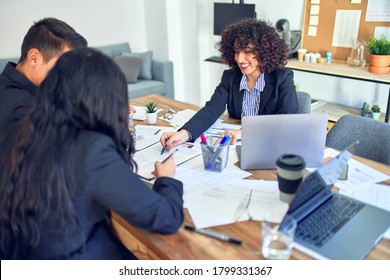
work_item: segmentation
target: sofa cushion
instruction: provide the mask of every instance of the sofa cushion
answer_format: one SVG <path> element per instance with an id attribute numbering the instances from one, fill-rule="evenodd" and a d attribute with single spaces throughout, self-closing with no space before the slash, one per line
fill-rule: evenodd
<path id="1" fill-rule="evenodd" d="M 128 83 L 133 83 L 137 82 L 141 67 L 142 61 L 142 59 L 138 57 L 134 56 L 118 56 L 114 58 L 115 63 L 116 63 L 124 74 Z"/>
<path id="2" fill-rule="evenodd" d="M 123 51 L 122 56 L 133 56 L 138 57 L 142 59 L 142 65 L 139 76 L 140 79 L 150 80 L 153 78 L 152 73 L 152 60 L 153 52 L 151 51 L 145 51 L 147 52 L 137 53 L 130 53 L 124 52 Z"/>
<path id="3" fill-rule="evenodd" d="M 131 49 L 129 43 L 120 43 L 118 44 L 114 44 L 97 47 L 96 48 L 105 54 L 113 58 L 120 55 L 124 52 L 131 53 Z"/>
<path id="4" fill-rule="evenodd" d="M 138 83 L 128 84 L 129 99 L 133 99 L 139 97 L 140 97 L 151 94 L 158 94 L 165 95 L 166 89 L 166 87 L 164 83 L 160 81 L 154 80 L 146 80 L 140 79 L 136 82 Z"/>

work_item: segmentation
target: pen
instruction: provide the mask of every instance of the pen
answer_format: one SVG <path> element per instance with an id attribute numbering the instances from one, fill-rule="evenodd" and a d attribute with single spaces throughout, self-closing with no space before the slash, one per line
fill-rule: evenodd
<path id="1" fill-rule="evenodd" d="M 223 149 L 218 149 L 214 154 L 210 161 L 208 163 L 208 168 L 212 169 L 215 163 L 215 162 L 219 156 L 222 150 Z M 231 138 L 230 134 L 226 134 L 221 141 L 219 146 L 220 148 L 226 146 L 224 145 L 228 145 L 231 139 Z"/>
<path id="2" fill-rule="evenodd" d="M 174 153 L 178 151 L 178 149 L 177 149 L 173 151 L 169 156 L 164 159 L 161 163 L 165 163 L 169 158 L 173 156 Z"/>
<path id="3" fill-rule="evenodd" d="M 207 144 L 207 142 L 206 138 L 202 132 L 200 135 L 201 141 L 203 144 Z"/>
<path id="4" fill-rule="evenodd" d="M 139 178 L 147 181 L 152 181 L 152 180 L 156 178 L 154 177 L 147 178 L 141 175 L 137 174 L 136 174 Z"/>
<path id="5" fill-rule="evenodd" d="M 220 143 L 220 147 L 222 147 L 226 145 L 231 139 L 231 135 L 230 134 L 226 134 L 228 135 L 225 135 L 222 139 Z"/>
<path id="6" fill-rule="evenodd" d="M 166 144 L 163 146 L 163 147 L 161 151 L 161 155 L 165 153 L 163 152 L 165 152 L 167 147 Z M 166 143 L 166 141 L 170 138 L 165 138 L 165 144 Z"/>
<path id="7" fill-rule="evenodd" d="M 154 134 L 155 135 L 157 135 L 161 130 L 162 129 L 158 129 Z"/>
<path id="8" fill-rule="evenodd" d="M 204 235 L 218 239 L 224 241 L 238 245 L 242 245 L 242 241 L 234 238 L 227 235 L 222 234 L 202 229 L 198 229 L 188 225 L 186 225 L 183 227 L 187 230 L 193 231 Z"/>

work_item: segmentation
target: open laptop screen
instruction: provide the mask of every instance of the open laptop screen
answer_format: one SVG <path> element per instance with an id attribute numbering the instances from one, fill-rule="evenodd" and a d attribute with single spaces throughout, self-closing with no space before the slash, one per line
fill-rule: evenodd
<path id="1" fill-rule="evenodd" d="M 242 132 L 240 166 L 243 170 L 258 169 L 271 169 L 276 168 L 276 159 L 283 154 L 297 154 L 303 157 L 306 163 L 306 167 L 318 167 L 322 165 L 326 136 L 328 118 L 328 114 L 294 114 L 272 115 L 266 115 L 243 117 L 242 122 Z"/>

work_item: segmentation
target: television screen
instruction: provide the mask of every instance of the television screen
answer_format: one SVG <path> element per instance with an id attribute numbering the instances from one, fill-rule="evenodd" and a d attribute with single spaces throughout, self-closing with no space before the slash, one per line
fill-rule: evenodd
<path id="1" fill-rule="evenodd" d="M 231 23 L 243 18 L 256 18 L 255 8 L 255 4 L 245 4 L 223 3 L 214 3 L 214 35 L 220 35 L 225 27 Z"/>

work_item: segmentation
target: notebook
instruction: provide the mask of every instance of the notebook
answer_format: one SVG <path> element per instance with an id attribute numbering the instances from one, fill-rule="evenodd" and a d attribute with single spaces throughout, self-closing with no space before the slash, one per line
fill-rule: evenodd
<path id="1" fill-rule="evenodd" d="M 299 244 L 329 259 L 362 259 L 366 256 L 382 237 L 385 232 L 390 226 L 390 212 L 329 190 L 331 187 L 326 181 L 321 174 L 325 174 L 331 178 L 335 178 L 339 176 L 343 168 L 347 163 L 348 151 L 344 151 L 339 156 L 306 177 L 299 188 L 295 197 L 291 204 L 287 214 L 293 216 L 297 221 L 297 227 L 294 241 Z M 282 222 L 280 228 L 282 231 L 285 224 Z M 329 168 L 329 165 L 335 167 Z M 333 164 L 336 160 L 337 164 Z"/>
<path id="2" fill-rule="evenodd" d="M 320 114 L 295 114 L 273 115 L 265 115 L 245 117 L 242 118 L 242 132 L 241 147 L 237 145 L 237 151 L 240 162 L 240 167 L 245 170 L 258 169 L 272 169 L 276 168 L 276 160 L 280 155 L 288 153 L 298 154 L 303 157 L 306 163 L 306 167 L 318 167 L 322 165 L 325 144 L 328 118 L 327 120 L 327 114 L 322 113 Z"/>

